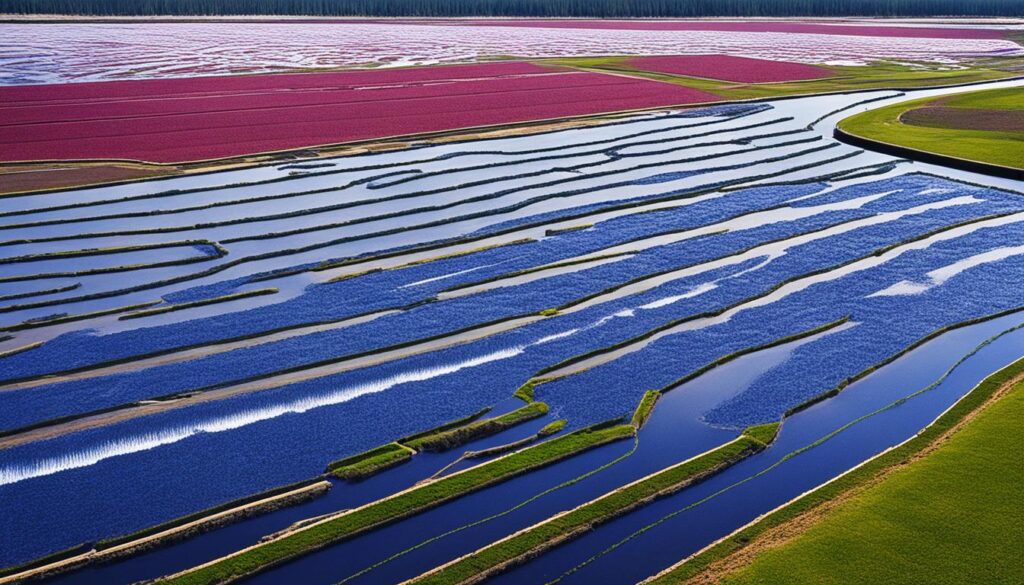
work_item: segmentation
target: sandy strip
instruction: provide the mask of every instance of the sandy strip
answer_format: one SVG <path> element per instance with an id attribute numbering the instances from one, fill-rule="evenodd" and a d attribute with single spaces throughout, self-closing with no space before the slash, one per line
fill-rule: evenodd
<path id="1" fill-rule="evenodd" d="M 269 512 L 302 500 L 313 498 L 329 489 L 332 484 L 325 480 L 310 485 L 233 508 L 135 540 L 99 551 L 93 550 L 52 563 L 0 578 L 0 585 L 11 584 L 34 579 L 46 578 L 70 571 L 94 562 L 110 560 L 148 550 L 172 541 L 183 539 L 197 533 L 263 512 Z"/>

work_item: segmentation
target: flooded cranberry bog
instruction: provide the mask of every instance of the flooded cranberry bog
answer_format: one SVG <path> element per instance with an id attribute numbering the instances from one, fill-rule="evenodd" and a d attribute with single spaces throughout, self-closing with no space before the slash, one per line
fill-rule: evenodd
<path id="1" fill-rule="evenodd" d="M 441 141 L 346 156 L 303 157 L 249 168 L 0 198 L 0 567 L 0 584 L 44 577 L 54 582 L 284 583 L 637 582 L 651 577 L 793 499 L 916 436 L 992 373 L 1021 358 L 1024 341 L 1024 187 L 1019 182 L 947 169 L 854 148 L 831 137 L 839 119 L 903 101 L 988 88 L 1021 88 L 1021 79 L 912 91 L 886 90 L 681 107 L 692 102 L 721 101 L 669 83 L 518 61 L 383 71 L 92 82 L 5 88 L 6 140 L 61 158 L 165 156 L 176 161 L 467 127 L 649 108 L 525 134 Z M 819 61 L 795 61 L 772 70 L 731 57 L 695 64 L 676 51 L 635 66 L 699 76 L 716 62 L 751 81 L 814 79 Z M 966 37 L 920 29 L 905 38 L 1002 43 L 1002 30 Z M 278 108 L 280 134 L 244 122 L 258 108 Z M 522 26 L 524 30 L 660 32 L 608 22 L 606 27 Z M 507 23 L 459 21 L 454 38 Z M 701 34 L 751 31 L 696 27 Z M 826 35 L 827 30 L 757 32 Z M 243 128 L 226 140 L 222 124 Z"/>

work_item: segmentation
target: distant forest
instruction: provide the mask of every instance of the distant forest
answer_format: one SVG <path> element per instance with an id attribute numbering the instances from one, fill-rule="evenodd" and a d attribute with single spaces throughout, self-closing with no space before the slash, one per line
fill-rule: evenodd
<path id="1" fill-rule="evenodd" d="M 589 17 L 625 18 L 634 17 L 765 16 L 1020 16 L 1024 16 L 1024 0 L 0 0 L 0 13 L 32 14 L 123 15 L 265 15 L 449 17 L 464 16 Z"/>

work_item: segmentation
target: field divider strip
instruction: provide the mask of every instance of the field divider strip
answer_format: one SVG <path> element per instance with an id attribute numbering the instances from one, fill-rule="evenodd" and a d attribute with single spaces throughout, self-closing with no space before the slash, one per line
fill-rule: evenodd
<path id="1" fill-rule="evenodd" d="M 226 508 L 221 506 L 184 517 L 189 520 L 183 523 L 170 522 L 165 529 L 164 524 L 141 531 L 138 537 L 129 536 L 99 542 L 83 553 L 8 574 L 0 573 L 0 585 L 14 584 L 30 580 L 45 579 L 80 569 L 86 566 L 110 561 L 170 544 L 252 516 L 273 511 L 291 505 L 305 502 L 324 494 L 333 485 L 325 480 L 315 480 L 281 492 L 275 490 L 263 497 Z"/>
<path id="2" fill-rule="evenodd" d="M 303 178 L 390 168 L 422 164 L 464 156 L 495 154 L 501 154 L 501 151 L 461 151 L 433 157 L 413 160 L 305 173 L 298 175 L 286 175 L 260 180 L 181 189 L 173 189 L 117 199 L 99 200 L 96 205 L 196 193 L 231 188 L 259 186 Z M 85 187 L 78 186 L 12 193 L 0 195 L 0 199 L 20 197 L 36 196 L 103 188 L 149 181 L 156 182 L 175 179 L 180 176 L 135 179 L 90 185 Z M 717 119 L 676 127 L 678 129 L 717 124 L 763 112 L 766 108 L 746 110 Z M 330 166 L 334 166 L 333 161 L 340 159 L 354 159 L 377 156 L 379 152 L 370 151 L 317 159 Z M 624 119 L 603 122 L 599 126 L 603 128 L 647 122 L 647 118 L 628 117 Z M 236 172 L 266 165 L 258 163 L 239 169 L 218 170 L 190 173 L 190 177 L 205 176 L 228 172 Z M 579 143 L 584 146 L 643 136 L 654 131 L 643 131 L 609 139 Z M 591 128 L 595 126 L 581 126 L 570 128 L 559 128 L 532 133 L 527 136 L 540 136 Z M 478 143 L 508 139 L 502 135 L 493 137 L 471 138 L 464 142 Z M 509 154 L 530 154 L 564 148 L 560 146 L 513 152 Z M 425 150 L 438 145 L 432 144 L 408 146 L 405 150 Z M 683 113 L 664 116 L 660 119 L 694 119 Z M 595 119 L 604 118 L 608 115 L 594 115 Z"/>
<path id="3" fill-rule="evenodd" d="M 194 301 L 171 304 L 166 305 L 129 313 L 119 316 L 118 320 L 126 320 L 158 315 L 176 311 L 200 307 L 228 302 L 255 297 L 277 294 L 280 290 L 274 287 L 243 291 L 216 297 L 206 298 Z"/>
<path id="4" fill-rule="evenodd" d="M 745 435 L 741 435 L 727 443 L 631 482 L 566 512 L 562 512 L 412 579 L 405 581 L 404 585 L 420 584 L 445 585 L 479 583 L 592 530 L 597 526 L 692 485 L 765 448 L 765 443 Z"/>
<path id="5" fill-rule="evenodd" d="M 232 582 L 370 530 L 422 512 L 457 498 L 608 443 L 634 436 L 636 430 L 628 424 L 595 429 L 588 428 L 564 435 L 435 480 L 417 485 L 377 501 L 302 527 L 288 533 L 187 570 L 161 579 L 156 582 L 194 585 Z"/>

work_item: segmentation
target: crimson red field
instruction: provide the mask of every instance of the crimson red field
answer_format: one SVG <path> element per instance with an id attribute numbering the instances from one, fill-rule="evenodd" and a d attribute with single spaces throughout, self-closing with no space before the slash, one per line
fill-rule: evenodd
<path id="1" fill-rule="evenodd" d="M 629 65 L 639 70 L 745 83 L 756 83 L 794 81 L 824 78 L 835 75 L 827 69 L 810 65 L 722 55 L 686 55 L 682 56 L 665 56 L 633 58 L 628 61 Z"/>
<path id="2" fill-rule="evenodd" d="M 520 62 L 497 63 L 409 69 L 256 76 L 208 77 L 0 88 L 0 159 L 5 161 L 93 159 L 126 159 L 168 163 L 211 159 L 392 136 L 642 108 L 715 101 L 718 96 L 665 83 L 609 75 L 561 70 Z"/>

